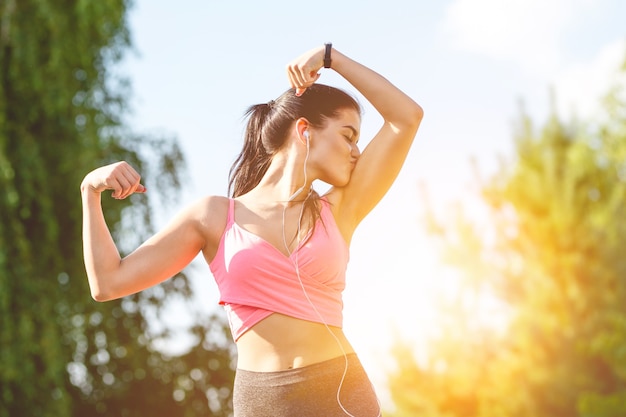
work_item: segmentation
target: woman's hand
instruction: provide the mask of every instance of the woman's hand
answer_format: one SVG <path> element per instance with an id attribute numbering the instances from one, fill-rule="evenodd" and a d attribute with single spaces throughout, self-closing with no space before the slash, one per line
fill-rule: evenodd
<path id="1" fill-rule="evenodd" d="M 141 178 L 137 171 L 126 162 L 122 161 L 98 168 L 86 175 L 81 185 L 81 190 L 99 193 L 109 189 L 113 190 L 112 197 L 118 199 L 123 199 L 134 193 L 142 193 L 146 192 L 146 188 L 139 182 Z"/>
<path id="2" fill-rule="evenodd" d="M 319 79 L 320 75 L 318 71 L 323 67 L 324 61 L 325 46 L 321 46 L 308 51 L 289 63 L 286 68 L 291 87 L 296 89 L 296 95 L 299 96 L 303 94 L 306 89 L 312 85 Z"/>

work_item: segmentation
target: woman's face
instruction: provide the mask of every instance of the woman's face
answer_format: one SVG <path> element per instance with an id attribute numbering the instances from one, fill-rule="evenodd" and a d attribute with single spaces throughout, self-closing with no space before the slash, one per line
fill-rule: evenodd
<path id="1" fill-rule="evenodd" d="M 344 186 L 349 182 L 351 174 L 360 155 L 360 151 L 357 145 L 359 137 L 361 120 L 359 113 L 352 109 L 339 110 L 338 117 L 326 119 L 326 125 L 318 129 L 311 129 L 310 136 L 310 166 L 315 169 L 315 177 L 333 186 Z"/>

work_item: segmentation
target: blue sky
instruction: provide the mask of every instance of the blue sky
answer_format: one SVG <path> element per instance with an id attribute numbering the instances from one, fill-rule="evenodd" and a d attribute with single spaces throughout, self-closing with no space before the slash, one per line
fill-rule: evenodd
<path id="1" fill-rule="evenodd" d="M 437 258 L 437 249 L 420 224 L 421 205 L 417 184 L 425 183 L 437 209 L 445 212 L 448 202 L 462 201 L 470 208 L 475 187 L 469 158 L 475 158 L 485 177 L 494 172 L 499 156 L 510 154 L 514 124 L 522 101 L 528 113 L 539 123 L 547 117 L 550 105 L 549 88 L 555 88 L 559 113 L 566 117 L 574 113 L 582 117 L 602 116 L 597 104 L 626 55 L 626 2 L 619 0 L 448 0 L 444 1 L 362 0 L 357 2 L 320 0 L 315 2 L 272 1 L 254 2 L 136 0 L 129 18 L 135 49 L 127 58 L 122 69 L 133 83 L 132 114 L 128 114 L 128 123 L 135 131 L 177 135 L 188 161 L 189 177 L 181 199 L 159 216 L 161 223 L 191 201 L 208 194 L 226 194 L 227 172 L 242 144 L 243 114 L 247 106 L 275 98 L 288 87 L 284 68 L 287 62 L 311 48 L 330 40 L 341 51 L 384 75 L 423 106 L 426 115 L 403 171 L 386 197 L 358 229 L 353 241 L 345 303 L 345 329 L 380 390 L 384 389 L 384 375 L 389 364 L 385 354 L 394 331 L 418 345 L 437 329 L 436 299 L 456 287 Z M 200 311 L 214 311 L 218 293 L 206 265 L 196 261 L 192 273 Z M 373 109 L 362 99 L 365 109 L 361 141 L 364 146 L 381 123 Z M 330 71 L 323 71 L 320 81 L 355 92 L 348 84 Z M 186 323 L 178 312 L 168 324 Z"/>

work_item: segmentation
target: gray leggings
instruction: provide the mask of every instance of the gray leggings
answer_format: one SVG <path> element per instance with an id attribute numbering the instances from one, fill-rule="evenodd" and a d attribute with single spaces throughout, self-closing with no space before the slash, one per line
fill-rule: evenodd
<path id="1" fill-rule="evenodd" d="M 337 394 L 346 365 L 346 360 L 343 356 L 308 366 L 291 370 L 275 372 L 253 372 L 238 369 L 235 377 L 233 399 L 234 417 L 350 417 L 379 417 L 381 413 L 378 400 L 371 384 L 356 354 L 348 354 L 348 370 L 341 388 L 339 397 L 341 404 L 337 401 Z"/>

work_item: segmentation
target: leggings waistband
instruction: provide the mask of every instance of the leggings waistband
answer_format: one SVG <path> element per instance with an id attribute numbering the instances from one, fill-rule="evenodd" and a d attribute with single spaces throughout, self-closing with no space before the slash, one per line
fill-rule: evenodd
<path id="1" fill-rule="evenodd" d="M 350 354 L 292 370 L 272 372 L 257 372 L 238 369 L 236 373 L 233 402 L 236 417 L 345 417 L 349 416 L 360 417 L 378 417 L 380 413 L 379 403 L 373 388 L 356 354 Z"/>

